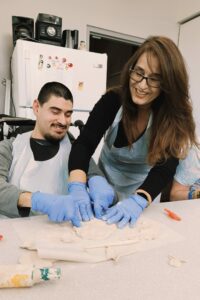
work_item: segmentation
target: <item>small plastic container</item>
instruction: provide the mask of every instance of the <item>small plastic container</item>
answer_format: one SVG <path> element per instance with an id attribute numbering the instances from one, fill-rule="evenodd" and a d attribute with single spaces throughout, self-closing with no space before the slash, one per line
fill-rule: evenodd
<path id="1" fill-rule="evenodd" d="M 43 282 L 51 280 L 60 279 L 61 273 L 61 272 L 60 268 L 38 268 L 31 265 L 22 265 L 18 264 L 16 265 L 0 265 L 0 288 L 11 288 L 30 287 L 37 283 Z"/>

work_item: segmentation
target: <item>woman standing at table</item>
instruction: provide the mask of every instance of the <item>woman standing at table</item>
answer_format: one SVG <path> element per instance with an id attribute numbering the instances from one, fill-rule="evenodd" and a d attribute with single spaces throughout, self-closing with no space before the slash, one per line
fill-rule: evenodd
<path id="1" fill-rule="evenodd" d="M 91 219 L 91 208 L 92 206 L 96 217 L 101 217 L 109 223 L 117 223 L 119 227 L 123 227 L 128 223 L 133 224 L 142 212 L 162 190 L 173 177 L 178 163 L 178 159 L 184 158 L 191 144 L 196 144 L 194 121 L 192 115 L 192 109 L 188 94 L 188 76 L 181 53 L 173 41 L 166 37 L 156 36 L 147 39 L 138 49 L 126 64 L 122 73 L 121 85 L 106 92 L 94 107 L 82 132 L 73 145 L 69 161 L 70 178 L 69 193 L 74 195 L 82 203 L 80 213 L 83 221 Z M 107 132 L 99 161 L 99 165 L 107 180 L 100 176 L 89 179 L 89 196 L 86 187 L 86 176 L 89 160 L 106 131 Z M 114 194 L 111 184 L 120 195 L 121 201 L 113 205 Z"/>

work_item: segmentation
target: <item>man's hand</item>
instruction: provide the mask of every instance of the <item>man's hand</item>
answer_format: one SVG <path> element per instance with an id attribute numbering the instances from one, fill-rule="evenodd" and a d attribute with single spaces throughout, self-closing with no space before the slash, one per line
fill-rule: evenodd
<path id="1" fill-rule="evenodd" d="M 68 195 L 55 195 L 37 192 L 33 193 L 32 192 L 31 200 L 31 204 L 32 210 L 42 212 L 40 213 L 47 214 L 50 220 L 54 222 L 56 222 L 71 221 L 74 226 L 79 227 L 81 226 L 79 215 L 78 208 L 73 200 L 72 196 Z"/>

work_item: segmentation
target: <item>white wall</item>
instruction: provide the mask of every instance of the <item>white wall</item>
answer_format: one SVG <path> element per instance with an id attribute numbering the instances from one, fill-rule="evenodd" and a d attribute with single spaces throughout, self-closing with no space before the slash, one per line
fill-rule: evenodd
<path id="1" fill-rule="evenodd" d="M 200 11 L 200 1 L 198 0 L 176 0 L 178 1 L 177 4 L 179 8 L 177 11 L 177 20 L 180 21 L 193 15 Z"/>
<path id="2" fill-rule="evenodd" d="M 180 7 L 184 6 L 184 12 L 178 15 L 179 10 L 174 0 L 145 0 L 141 1 L 133 0 L 60 0 L 53 1 L 51 0 L 31 0 L 0 0 L 0 29 L 0 81 L 4 78 L 10 78 L 9 64 L 12 51 L 12 15 L 18 16 L 31 17 L 36 21 L 38 13 L 44 13 L 56 15 L 63 18 L 63 23 L 62 29 L 79 29 L 79 40 L 86 40 L 87 25 L 90 25 L 114 31 L 144 38 L 150 35 L 155 35 L 159 34 L 166 35 L 177 41 L 178 33 L 178 28 L 177 21 L 184 17 L 188 7 L 191 7 L 191 2 L 197 2 L 200 0 L 190 0 L 189 5 L 187 0 L 180 1 Z M 0 113 L 2 113 L 4 108 L 4 99 L 5 89 L 3 85 L 0 85 Z M 188 4 L 183 5 L 184 1 Z"/>

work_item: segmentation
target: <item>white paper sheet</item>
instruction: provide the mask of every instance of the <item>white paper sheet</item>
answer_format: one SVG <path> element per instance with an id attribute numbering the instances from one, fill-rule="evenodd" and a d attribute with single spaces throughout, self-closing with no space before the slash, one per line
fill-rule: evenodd
<path id="1" fill-rule="evenodd" d="M 83 222 L 83 226 L 80 228 L 73 227 L 70 223 L 57 224 L 49 222 L 45 216 L 44 216 L 19 221 L 14 224 L 14 228 L 22 242 L 21 247 L 28 249 L 36 250 L 40 259 L 73 261 L 80 262 L 91 262 L 91 263 L 104 261 L 112 259 L 117 260 L 123 256 L 132 254 L 139 251 L 147 251 L 150 249 L 160 247 L 172 242 L 178 242 L 184 238 L 179 234 L 173 231 L 166 226 L 160 223 L 142 216 L 140 218 L 134 228 L 126 227 L 123 229 L 119 229 L 114 225 L 108 225 L 103 221 L 95 219 L 89 222 Z"/>

